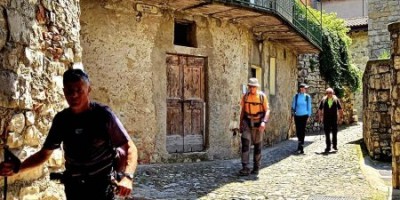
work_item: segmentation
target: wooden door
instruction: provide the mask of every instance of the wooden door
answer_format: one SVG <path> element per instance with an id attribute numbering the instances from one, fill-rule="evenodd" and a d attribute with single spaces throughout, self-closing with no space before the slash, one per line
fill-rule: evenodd
<path id="1" fill-rule="evenodd" d="M 205 58 L 199 57 L 179 55 L 175 55 L 169 54 L 166 59 L 167 65 L 167 110 L 167 135 L 166 140 L 167 151 L 171 153 L 188 152 L 195 152 L 202 151 L 204 147 L 205 121 L 205 91 L 204 72 Z"/>

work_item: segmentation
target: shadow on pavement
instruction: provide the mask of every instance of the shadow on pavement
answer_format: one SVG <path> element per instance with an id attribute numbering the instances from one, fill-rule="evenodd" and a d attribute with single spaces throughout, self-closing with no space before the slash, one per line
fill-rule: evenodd
<path id="1" fill-rule="evenodd" d="M 194 163 L 155 164 L 139 166 L 135 178 L 137 186 L 133 192 L 135 199 L 181 199 L 195 199 L 204 196 L 225 185 L 233 183 L 240 183 L 248 181 L 254 181 L 258 180 L 258 175 L 240 176 L 238 173 L 242 166 L 240 158 L 229 160 L 205 161 Z M 296 139 L 290 139 L 277 144 L 273 144 L 262 150 L 262 154 L 261 169 L 271 166 L 293 155 L 300 156 L 305 154 L 296 155 L 295 152 L 298 143 Z M 315 131 L 317 132 L 307 133 L 306 136 L 315 135 L 321 135 L 321 140 L 325 140 L 323 131 Z M 323 156 L 336 153 L 335 150 L 326 154 L 319 152 L 314 152 Z M 146 194 L 151 195 L 151 198 L 147 196 L 135 196 L 135 191 L 142 194 Z M 305 147 L 313 143 L 313 141 L 305 141 Z M 250 159 L 250 167 L 254 163 Z M 347 127 L 340 127 L 341 130 Z M 253 152 L 250 153 L 252 158 Z"/>
<path id="2" fill-rule="evenodd" d="M 194 163 L 155 164 L 147 165 L 140 165 L 135 176 L 136 183 L 135 190 L 140 190 L 146 193 L 153 191 L 152 198 L 141 196 L 136 196 L 133 190 L 134 199 L 161 199 L 159 198 L 168 199 L 170 198 L 177 199 L 183 198 L 188 199 L 195 199 L 204 196 L 221 187 L 227 184 L 258 180 L 258 176 L 252 174 L 248 176 L 239 176 L 239 171 L 242 165 L 240 158 L 231 160 L 205 161 Z M 288 157 L 292 156 L 297 147 L 297 140 L 287 140 L 263 149 L 262 153 L 261 170 L 271 165 L 275 164 Z M 250 158 L 250 168 L 254 163 Z M 250 153 L 252 159 L 253 152 Z M 310 141 L 304 145 L 310 144 Z M 163 196 L 157 196 L 159 194 Z"/>

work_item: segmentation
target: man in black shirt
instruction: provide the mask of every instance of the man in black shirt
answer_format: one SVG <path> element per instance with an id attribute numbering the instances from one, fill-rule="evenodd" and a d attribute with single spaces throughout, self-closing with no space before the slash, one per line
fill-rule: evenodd
<path id="1" fill-rule="evenodd" d="M 85 199 L 108 200 L 114 199 L 114 189 L 111 184 L 116 184 L 117 195 L 124 197 L 130 195 L 133 185 L 133 173 L 135 172 L 137 164 L 137 149 L 124 127 L 109 107 L 90 101 L 89 97 L 90 87 L 88 75 L 80 69 L 68 69 L 63 76 L 64 94 L 69 106 L 57 114 L 54 118 L 51 128 L 42 148 L 37 152 L 23 161 L 18 172 L 29 170 L 40 165 L 49 159 L 54 149 L 60 148 L 62 143 L 65 160 L 65 169 L 63 180 L 66 196 L 68 200 L 81 200 Z M 0 176 L 10 176 L 14 174 L 13 167 L 13 163 L 6 163 L 2 162 L 0 166 Z M 119 162 L 122 166 L 120 170 L 121 179 L 111 181 L 110 173 L 115 169 L 116 156 L 120 158 Z"/>
<path id="2" fill-rule="evenodd" d="M 327 90 L 326 88 L 326 96 L 324 96 L 320 103 L 319 108 L 318 117 L 319 115 L 319 120 L 323 122 L 325 135 L 326 137 L 326 146 L 325 153 L 329 153 L 331 149 L 331 145 L 330 132 L 332 132 L 332 143 L 333 149 L 337 151 L 338 150 L 337 145 L 337 140 L 338 124 L 343 118 L 343 113 L 342 106 L 339 100 L 335 94 L 334 96 L 334 92 L 332 88 L 328 88 Z"/>

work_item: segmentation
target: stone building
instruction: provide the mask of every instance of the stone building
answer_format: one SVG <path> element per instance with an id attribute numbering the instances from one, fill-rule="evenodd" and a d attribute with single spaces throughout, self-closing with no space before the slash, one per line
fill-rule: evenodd
<path id="1" fill-rule="evenodd" d="M 55 113 L 66 107 L 62 93 L 62 75 L 66 68 L 81 67 L 88 71 L 92 84 L 91 97 L 95 100 L 110 105 L 122 121 L 138 147 L 140 163 L 211 160 L 238 157 L 239 137 L 235 131 L 238 127 L 239 103 L 249 77 L 257 77 L 262 85 L 261 89 L 268 95 L 272 110 L 265 141 L 270 145 L 288 138 L 287 120 L 289 119 L 291 98 L 297 87 L 297 56 L 306 53 L 318 53 L 320 44 L 319 27 L 302 28 L 302 16 L 292 15 L 296 8 L 293 0 L 277 1 L 209 1 L 188 0 L 166 2 L 161 0 L 141 1 L 120 0 L 116 1 L 108 0 L 99 2 L 94 0 L 68 1 L 64 0 L 16 1 L 0 0 L 0 84 L 0 130 L 10 132 L 6 141 L 12 151 L 22 160 L 39 149 L 47 133 Z M 48 163 L 32 171 L 9 178 L 15 184 L 9 188 L 11 197 L 19 199 L 61 199 L 63 194 L 55 183 L 47 181 L 47 172 L 62 170 L 63 158 L 61 151 L 56 151 Z M 35 181 L 29 186 L 24 186 L 24 181 Z"/>
<path id="2" fill-rule="evenodd" d="M 400 2 L 397 0 L 389 0 L 385 1 L 375 0 L 368 0 L 368 18 L 369 16 L 368 32 L 369 44 L 368 42 L 369 55 L 370 59 L 376 59 L 384 57 L 388 58 L 390 54 L 391 41 L 389 36 L 389 32 L 387 28 L 388 24 L 400 21 Z"/>
<path id="3" fill-rule="evenodd" d="M 364 140 L 368 148 L 370 156 L 376 159 L 384 159 L 392 161 L 392 186 L 396 189 L 400 189 L 400 107 L 399 103 L 400 97 L 400 75 L 400 21 L 388 26 L 391 41 L 390 50 L 391 54 L 390 59 L 369 60 L 363 79 L 364 86 L 364 128 L 363 132 L 364 136 Z"/>
<path id="4" fill-rule="evenodd" d="M 392 154 L 391 149 L 391 133 L 392 135 L 390 110 L 391 108 L 390 98 L 391 80 L 390 60 L 370 60 L 367 65 L 363 78 L 363 92 L 364 98 L 363 106 L 364 110 L 363 121 L 363 135 L 364 141 L 369 151 L 369 155 L 375 159 L 386 160 L 391 159 Z"/>
<path id="5" fill-rule="evenodd" d="M 391 102 L 391 107 L 390 111 L 391 119 L 391 126 L 392 132 L 391 136 L 392 156 L 392 184 L 393 188 L 400 189 L 400 127 L 400 106 L 399 102 L 400 98 L 399 92 L 400 84 L 400 79 L 399 75 L 400 71 L 400 19 L 399 22 L 393 23 L 389 25 L 388 29 L 390 33 L 391 47 L 391 58 L 390 63 L 392 75 L 391 90 L 390 89 L 391 95 L 390 94 Z"/>
<path id="6" fill-rule="evenodd" d="M 375 59 L 369 61 L 363 78 L 364 90 L 364 113 L 369 112 L 368 117 L 364 116 L 364 128 L 363 132 L 364 136 L 364 140 L 367 146 L 370 156 L 379 159 L 392 159 L 392 184 L 393 188 L 399 189 L 400 185 L 400 181 L 399 177 L 400 171 L 399 159 L 400 155 L 399 140 L 399 125 L 400 121 L 399 102 L 399 90 L 400 48 L 400 1 L 391 1 L 381 2 L 383 1 L 370 0 L 369 5 L 369 24 L 368 29 L 370 58 Z"/>
<path id="7" fill-rule="evenodd" d="M 275 143 L 287 138 L 287 124 L 291 97 L 296 90 L 296 75 L 297 55 L 308 52 L 319 52 L 317 48 L 300 34 L 292 31 L 281 19 L 258 11 L 255 4 L 249 9 L 245 9 L 246 4 L 200 4 L 196 1 L 188 1 L 166 5 L 157 2 L 144 4 L 139 1 L 135 4 L 114 3 L 110 2 L 103 6 L 91 1 L 82 1 L 81 29 L 81 41 L 83 49 L 83 64 L 92 76 L 93 90 L 93 98 L 112 106 L 126 123 L 127 128 L 139 145 L 140 158 L 142 163 L 166 161 L 180 161 L 194 159 L 218 159 L 231 158 L 238 155 L 238 135 L 234 136 L 231 130 L 238 127 L 239 101 L 249 77 L 257 77 L 262 83 L 262 88 L 268 95 L 272 110 L 269 128 L 266 134 L 266 143 Z M 196 133 L 183 136 L 179 131 L 196 128 Z M 188 75 L 192 80 L 178 80 L 179 74 Z M 200 87 L 186 92 L 185 87 Z M 193 118 L 181 119 L 182 114 Z M 199 89 L 199 93 L 189 93 Z M 270 25 L 276 27 L 271 30 Z M 190 127 L 191 123 L 196 126 Z"/>
<path id="8" fill-rule="evenodd" d="M 400 46 L 400 1 L 385 1 L 369 0 L 369 23 L 368 27 L 369 49 L 369 60 L 363 77 L 364 93 L 364 113 L 363 120 L 364 124 L 363 131 L 364 139 L 371 157 L 382 160 L 392 160 L 392 186 L 396 189 L 400 189 L 400 138 L 399 129 L 400 119 L 399 92 Z"/>
<path id="9" fill-rule="evenodd" d="M 392 71 L 393 66 L 390 60 L 387 60 L 392 52 L 391 47 L 392 43 L 387 26 L 391 23 L 396 21 L 400 21 L 400 1 L 381 1 L 369 0 L 369 16 L 368 35 L 369 45 L 368 47 L 370 60 L 367 65 L 363 80 L 364 88 L 364 112 L 369 114 L 363 118 L 364 124 L 363 132 L 364 136 L 364 140 L 367 146 L 370 156 L 374 158 L 387 160 L 392 158 L 393 147 L 391 141 L 391 137 L 394 131 L 390 119 L 397 118 L 393 115 L 393 99 L 390 97 L 394 95 L 392 85 L 393 78 L 391 74 L 395 72 Z M 378 58 L 387 58 L 383 60 Z"/>

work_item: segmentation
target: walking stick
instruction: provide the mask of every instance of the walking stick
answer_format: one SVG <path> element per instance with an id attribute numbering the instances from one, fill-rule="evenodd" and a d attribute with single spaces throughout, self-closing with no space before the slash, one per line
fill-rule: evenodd
<path id="1" fill-rule="evenodd" d="M 3 192 L 3 196 L 4 198 L 2 199 L 6 200 L 7 198 L 8 182 L 8 177 L 6 176 L 4 176 L 4 181 Z M 6 156 L 6 149 L 8 149 L 8 146 L 6 144 L 2 144 L 4 145 L 3 148 L 4 159 Z"/>
<path id="2" fill-rule="evenodd" d="M 292 126 L 293 119 L 293 115 L 291 115 L 291 117 L 289 119 L 289 125 L 287 135 L 287 139 L 291 138 L 290 137 L 289 133 L 290 135 L 290 131 Z"/>
<path id="3" fill-rule="evenodd" d="M 320 127 L 319 125 L 320 131 L 319 130 L 320 134 L 320 140 L 322 140 L 322 134 L 324 133 L 323 130 L 324 126 L 323 128 L 323 122 L 320 122 Z"/>
<path id="4" fill-rule="evenodd" d="M 1 136 L 2 143 L 3 149 L 3 158 L 4 158 L 3 162 L 7 161 L 6 160 L 6 156 L 7 156 L 6 150 L 8 150 L 7 140 L 8 134 L 7 127 L 8 129 L 8 124 L 6 123 L 3 129 L 3 132 Z M 7 198 L 8 182 L 8 177 L 6 176 L 4 176 L 3 197 L 4 200 L 8 199 Z"/>
<path id="5" fill-rule="evenodd" d="M 3 148 L 3 154 L 4 158 L 3 162 L 9 162 L 14 164 L 13 169 L 14 173 L 17 173 L 19 170 L 21 163 L 21 162 L 18 157 L 13 154 L 9 149 L 8 144 L 7 146 L 8 130 L 8 124 L 6 124 L 5 128 L 4 126 L 3 132 L 1 136 L 2 143 L 1 145 Z M 4 176 L 3 198 L 5 200 L 7 199 L 8 181 L 8 177 L 6 176 Z"/>

